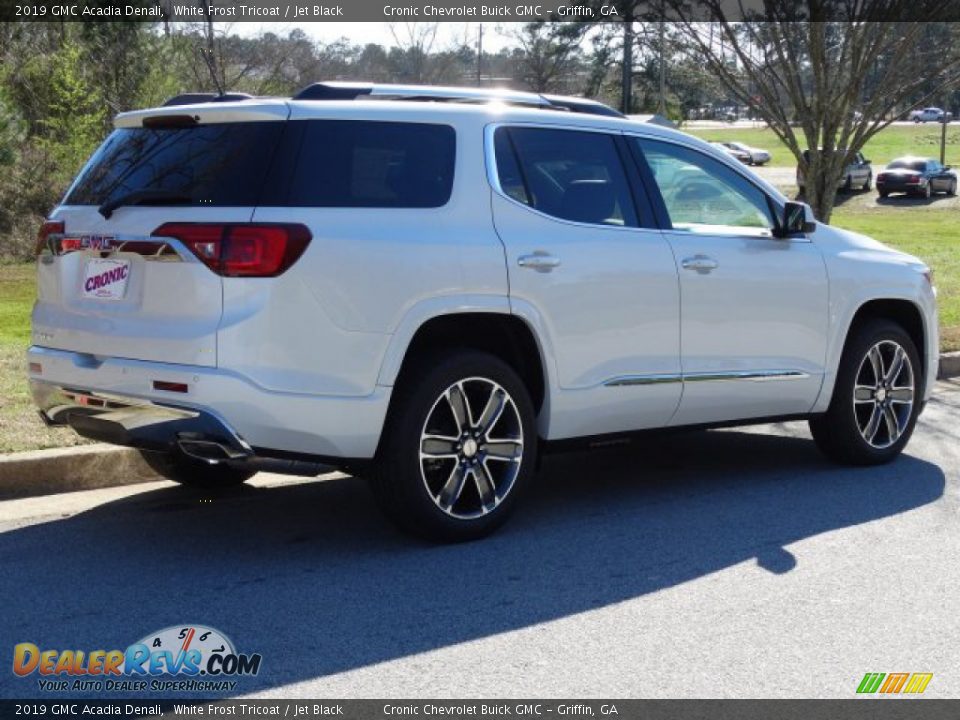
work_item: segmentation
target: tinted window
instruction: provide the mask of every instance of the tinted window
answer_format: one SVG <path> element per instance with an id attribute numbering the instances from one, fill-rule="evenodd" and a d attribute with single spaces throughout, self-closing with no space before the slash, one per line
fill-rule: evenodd
<path id="1" fill-rule="evenodd" d="M 128 193 L 142 191 L 161 191 L 166 199 L 150 201 L 184 205 L 245 206 L 256 205 L 262 183 L 285 124 L 280 122 L 250 122 L 170 128 L 125 128 L 115 130 L 100 148 L 65 200 L 66 205 L 99 205 Z"/>
<path id="2" fill-rule="evenodd" d="M 302 136 L 300 148 L 292 162 L 293 169 L 285 198 L 265 199 L 264 204 L 323 207 L 431 208 L 446 205 L 451 193 L 455 162 L 455 133 L 452 127 L 443 125 L 362 121 L 307 120 L 290 122 Z"/>
<path id="3" fill-rule="evenodd" d="M 612 136 L 600 133 L 532 128 L 502 128 L 497 131 L 498 176 L 504 192 L 518 200 L 554 217 L 581 223 L 636 226 L 637 219 L 624 170 Z M 516 155 L 510 160 L 511 149 Z"/>
<path id="4" fill-rule="evenodd" d="M 924 172 L 927 167 L 927 163 L 923 161 L 894 160 L 888 165 L 888 169 L 906 169 L 920 172 Z"/>
<path id="5" fill-rule="evenodd" d="M 719 225 L 754 235 L 758 231 L 767 231 L 774 225 L 766 194 L 726 165 L 687 147 L 644 139 L 633 138 L 645 157 L 653 173 L 674 229 L 695 231 L 705 227 L 714 232 Z"/>

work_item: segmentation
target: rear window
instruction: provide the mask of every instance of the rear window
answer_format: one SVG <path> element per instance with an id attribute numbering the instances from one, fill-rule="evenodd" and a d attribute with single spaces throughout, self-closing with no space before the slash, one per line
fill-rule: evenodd
<path id="1" fill-rule="evenodd" d="M 924 172 L 928 164 L 924 161 L 895 160 L 888 165 L 888 169 L 906 169 L 920 172 Z"/>
<path id="2" fill-rule="evenodd" d="M 100 205 L 130 193 L 155 191 L 169 196 L 165 203 L 188 206 L 253 206 L 257 204 L 263 183 L 286 123 L 280 122 L 248 122 L 164 128 L 124 128 L 115 130 L 97 152 L 64 201 L 67 205 Z"/>
<path id="3" fill-rule="evenodd" d="M 447 204 L 451 194 L 455 164 L 455 130 L 448 125 L 368 121 L 299 120 L 290 122 L 288 138 L 273 181 L 269 182 L 261 204 L 280 206 L 393 208 L 435 208 Z"/>

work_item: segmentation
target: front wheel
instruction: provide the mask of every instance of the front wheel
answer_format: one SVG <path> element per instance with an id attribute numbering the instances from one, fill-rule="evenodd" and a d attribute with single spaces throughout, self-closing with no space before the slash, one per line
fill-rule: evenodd
<path id="1" fill-rule="evenodd" d="M 948 188 L 947 193 L 950 196 L 957 196 L 957 180 L 952 180 Z"/>
<path id="2" fill-rule="evenodd" d="M 884 320 L 871 320 L 854 329 L 843 353 L 831 402 L 826 413 L 810 420 L 810 428 L 817 445 L 826 456 L 838 462 L 856 465 L 875 465 L 891 461 L 900 454 L 911 436 L 919 413 L 922 382 L 922 368 L 918 352 L 910 336 L 898 324 Z"/>
<path id="3" fill-rule="evenodd" d="M 142 457 L 149 467 L 162 477 L 184 485 L 206 489 L 221 489 L 240 485 L 254 475 L 254 471 L 220 463 L 214 464 L 190 457 L 178 449 L 165 452 L 139 451 Z"/>
<path id="4" fill-rule="evenodd" d="M 870 191 L 872 188 L 872 174 L 868 174 L 867 178 L 862 186 L 862 191 Z"/>
<path id="5" fill-rule="evenodd" d="M 447 353 L 431 362 L 421 362 L 400 378 L 370 478 L 371 486 L 383 511 L 402 529 L 430 540 L 449 542 L 473 540 L 489 534 L 505 521 L 532 477 L 537 440 L 532 402 L 524 383 L 510 366 L 491 354 L 466 350 Z"/>

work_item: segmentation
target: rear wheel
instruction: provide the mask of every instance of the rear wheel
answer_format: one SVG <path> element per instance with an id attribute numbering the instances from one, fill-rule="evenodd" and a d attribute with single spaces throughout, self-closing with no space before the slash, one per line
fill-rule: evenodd
<path id="1" fill-rule="evenodd" d="M 526 387 L 511 367 L 491 354 L 469 350 L 451 352 L 429 363 L 421 362 L 399 381 L 377 457 L 370 474 L 371 486 L 383 511 L 402 529 L 428 539 L 453 542 L 482 538 L 500 526 L 508 517 L 532 476 L 537 441 L 533 406 Z"/>
<path id="2" fill-rule="evenodd" d="M 880 198 L 886 198 L 889 196 L 889 192 L 885 191 L 878 191 L 878 194 Z"/>
<path id="3" fill-rule="evenodd" d="M 870 191 L 872 188 L 872 173 L 867 175 L 867 177 L 862 187 L 862 191 Z"/>
<path id="4" fill-rule="evenodd" d="M 850 192 L 852 188 L 852 175 L 847 175 L 841 189 L 845 192 Z"/>
<path id="5" fill-rule="evenodd" d="M 253 471 L 219 463 L 213 464 L 188 456 L 178 449 L 165 452 L 141 451 L 141 455 L 149 467 L 160 476 L 184 485 L 208 489 L 226 488 L 242 484 L 256 473 Z"/>
<path id="6" fill-rule="evenodd" d="M 889 462 L 900 454 L 912 434 L 919 411 L 922 370 L 918 352 L 910 336 L 898 324 L 884 320 L 869 320 L 853 330 L 843 354 L 831 403 L 826 413 L 810 420 L 810 428 L 817 445 L 825 455 L 836 461 L 856 465 L 871 465 Z"/>
<path id="7" fill-rule="evenodd" d="M 951 182 L 946 193 L 950 196 L 957 196 L 957 180 L 955 179 L 951 181 Z"/>

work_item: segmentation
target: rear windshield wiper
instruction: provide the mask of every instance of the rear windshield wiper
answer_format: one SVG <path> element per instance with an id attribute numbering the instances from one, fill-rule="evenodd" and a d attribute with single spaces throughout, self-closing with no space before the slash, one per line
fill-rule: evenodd
<path id="1" fill-rule="evenodd" d="M 114 210 L 125 205 L 178 203 L 191 202 L 192 198 L 180 192 L 165 190 L 137 190 L 119 196 L 102 204 L 97 211 L 106 219 L 110 218 Z"/>

